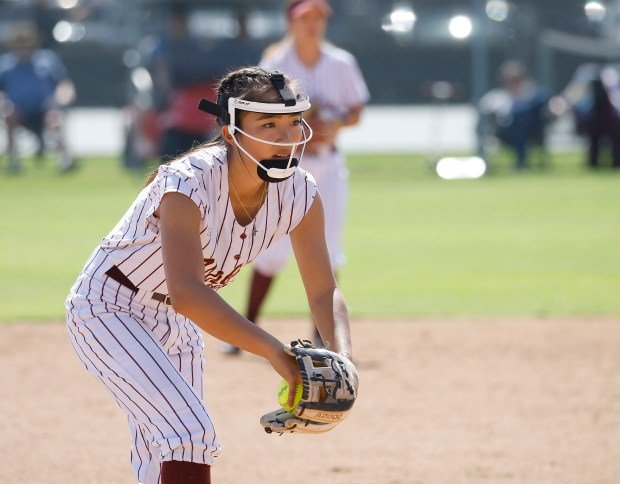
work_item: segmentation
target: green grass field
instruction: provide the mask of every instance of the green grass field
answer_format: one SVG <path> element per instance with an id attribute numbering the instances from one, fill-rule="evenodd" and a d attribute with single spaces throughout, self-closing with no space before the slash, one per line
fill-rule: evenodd
<path id="1" fill-rule="evenodd" d="M 340 272 L 340 283 L 354 317 L 395 317 L 535 315 L 620 315 L 620 173 L 609 170 L 593 172 L 581 167 L 580 155 L 555 156 L 549 169 L 513 174 L 505 160 L 500 160 L 489 175 L 479 180 L 446 181 L 438 179 L 421 156 L 350 156 L 351 192 L 346 237 L 347 264 Z M 88 159 L 76 173 L 59 175 L 49 163 L 39 168 L 30 162 L 19 176 L 0 175 L 0 321 L 63 319 L 64 297 L 96 243 L 116 224 L 141 186 L 142 177 L 124 172 L 116 159 Z M 303 290 L 293 261 L 277 282 L 266 307 L 269 314 L 277 316 L 300 316 L 308 313 Z M 236 307 L 242 310 L 249 270 L 245 269 L 232 285 L 221 293 Z"/>

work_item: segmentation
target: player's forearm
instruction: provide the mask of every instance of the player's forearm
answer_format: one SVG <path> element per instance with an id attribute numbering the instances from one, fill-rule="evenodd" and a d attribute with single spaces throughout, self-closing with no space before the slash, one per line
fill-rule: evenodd
<path id="1" fill-rule="evenodd" d="M 363 106 L 357 106 L 348 110 L 346 114 L 340 121 L 340 127 L 349 127 L 358 124 L 361 118 L 361 113 L 363 109 Z"/>
<path id="2" fill-rule="evenodd" d="M 324 341 L 329 341 L 331 350 L 342 354 L 350 358 L 352 351 L 349 320 L 347 307 L 341 292 L 337 286 L 327 292 L 309 301 L 310 307 L 317 327 Z"/>
<path id="3" fill-rule="evenodd" d="M 267 358 L 275 351 L 281 351 L 283 345 L 279 340 L 245 318 L 236 311 L 220 296 L 213 290 L 204 284 L 198 282 L 194 283 L 187 283 L 182 286 L 170 290 L 174 310 L 196 323 L 204 331 L 221 340 L 229 343 L 251 353 Z"/>

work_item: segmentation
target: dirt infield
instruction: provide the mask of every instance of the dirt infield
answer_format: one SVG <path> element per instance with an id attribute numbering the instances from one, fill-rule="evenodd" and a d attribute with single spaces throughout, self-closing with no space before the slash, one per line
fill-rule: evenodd
<path id="1" fill-rule="evenodd" d="M 277 408 L 275 393 L 279 379 L 265 362 L 248 354 L 236 359 L 220 355 L 213 339 L 207 336 L 206 399 L 224 450 L 212 472 L 214 483 L 275 483 L 279 484 L 520 482 L 525 483 L 618 483 L 620 476 L 620 320 L 604 319 L 527 320 L 354 322 L 355 359 L 360 369 L 360 397 L 349 419 L 330 433 L 319 436 L 265 434 L 258 424 L 260 414 Z M 3 444 L 0 483 L 135 483 L 129 467 L 129 437 L 124 415 L 95 379 L 86 373 L 73 353 L 61 324 L 0 324 L 0 428 Z M 307 321 L 272 321 L 264 326 L 285 341 L 308 333 Z"/>

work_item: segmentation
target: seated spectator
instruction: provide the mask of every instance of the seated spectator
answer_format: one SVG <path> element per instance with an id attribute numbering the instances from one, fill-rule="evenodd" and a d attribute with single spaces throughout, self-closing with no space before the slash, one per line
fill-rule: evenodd
<path id="1" fill-rule="evenodd" d="M 544 148 L 545 140 L 545 128 L 548 120 L 547 105 L 549 98 L 548 93 L 526 77 L 525 68 L 517 61 L 507 61 L 500 68 L 501 88 L 492 90 L 483 96 L 479 103 L 479 133 L 483 128 L 483 124 L 502 143 L 514 151 L 516 169 L 523 169 L 529 166 L 528 153 L 531 146 L 538 146 Z"/>
<path id="2" fill-rule="evenodd" d="M 562 94 L 562 99 L 568 104 L 574 115 L 577 132 L 587 138 L 588 142 L 587 165 L 594 168 L 600 166 L 601 145 L 607 145 L 611 155 L 611 163 L 614 168 L 620 168 L 620 68 L 610 65 L 602 67 L 594 64 L 584 64 L 577 69 L 568 85 Z"/>
<path id="3" fill-rule="evenodd" d="M 159 41 L 148 60 L 148 67 L 153 79 L 155 92 L 155 105 L 160 111 L 158 118 L 161 130 L 160 155 L 162 163 L 190 149 L 197 144 L 205 142 L 213 136 L 216 130 L 216 125 L 195 107 L 203 97 L 214 99 L 216 71 L 212 46 L 204 45 L 194 38 L 189 30 L 188 15 L 188 7 L 183 4 L 176 4 L 171 6 L 166 33 Z"/>
<path id="4" fill-rule="evenodd" d="M 10 41 L 10 52 L 0 56 L 0 115 L 6 127 L 7 137 L 7 149 L 9 161 L 9 171 L 18 172 L 21 167 L 18 155 L 15 137 L 16 130 L 21 127 L 30 131 L 36 136 L 38 143 L 37 157 L 42 158 L 45 149 L 44 138 L 44 129 L 49 128 L 59 154 L 59 167 L 63 172 L 75 167 L 75 162 L 68 152 L 62 134 L 63 115 L 60 109 L 72 102 L 75 96 L 75 90 L 61 61 L 53 52 L 39 48 L 37 29 L 29 23 L 15 25 Z"/>

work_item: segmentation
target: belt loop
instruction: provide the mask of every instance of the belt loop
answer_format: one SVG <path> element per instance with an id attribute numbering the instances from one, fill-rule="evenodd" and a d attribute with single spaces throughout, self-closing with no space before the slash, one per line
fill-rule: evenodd
<path id="1" fill-rule="evenodd" d="M 167 306 L 172 306 L 172 304 L 170 296 L 155 292 L 151 293 L 150 293 L 152 299 L 162 303 Z"/>
<path id="2" fill-rule="evenodd" d="M 150 300 L 154 300 L 162 303 L 167 306 L 173 306 L 169 295 L 159 293 L 141 289 L 134 285 L 124 273 L 115 265 L 114 265 L 104 273 L 121 285 L 131 290 L 132 294 L 131 298 L 137 301 L 143 302 L 145 299 Z"/>

